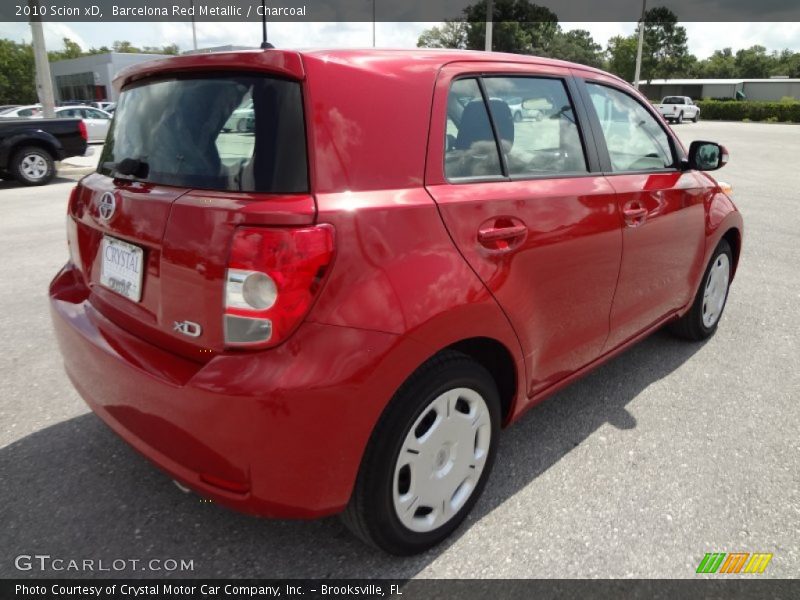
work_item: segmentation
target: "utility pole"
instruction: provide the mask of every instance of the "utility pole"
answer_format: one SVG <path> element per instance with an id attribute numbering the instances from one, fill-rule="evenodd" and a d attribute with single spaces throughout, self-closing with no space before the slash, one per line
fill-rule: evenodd
<path id="1" fill-rule="evenodd" d="M 486 25 L 485 47 L 485 51 L 492 52 L 493 19 L 493 0 L 487 0 Z"/>
<path id="2" fill-rule="evenodd" d="M 31 10 L 30 25 L 32 32 L 32 43 L 35 62 L 37 96 L 42 106 L 43 113 L 45 118 L 55 118 L 55 103 L 52 81 L 44 38 L 40 9 L 38 0 L 27 0 Z"/>
<path id="3" fill-rule="evenodd" d="M 640 80 L 643 45 L 645 20 L 646 4 L 646 0 L 642 0 L 642 12 L 639 24 L 639 30 L 637 54 L 636 60 L 634 82 L 634 87 L 638 90 Z"/>
<path id="4" fill-rule="evenodd" d="M 376 0 L 372 0 L 372 47 L 375 48 L 376 46 Z"/>
<path id="5" fill-rule="evenodd" d="M 191 12 L 191 25 L 192 29 L 193 47 L 194 51 L 197 51 L 197 45 L 196 30 L 194 12 L 194 1 L 190 0 Z"/>

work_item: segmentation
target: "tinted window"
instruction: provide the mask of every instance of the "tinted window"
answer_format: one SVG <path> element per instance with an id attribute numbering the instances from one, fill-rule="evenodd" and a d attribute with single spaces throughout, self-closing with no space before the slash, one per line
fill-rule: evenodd
<path id="1" fill-rule="evenodd" d="M 684 98 L 680 97 L 666 97 L 663 102 L 663 104 L 683 104 L 685 103 Z"/>
<path id="2" fill-rule="evenodd" d="M 112 175 L 114 166 L 127 157 L 146 163 L 141 179 L 157 183 L 204 189 L 281 193 L 308 192 L 306 148 L 300 83 L 256 75 L 204 76 L 152 81 L 126 88 L 120 98 L 100 163 L 100 172 Z"/>
<path id="3" fill-rule="evenodd" d="M 478 83 L 475 79 L 461 79 L 453 82 L 448 96 L 445 165 L 445 174 L 449 179 L 502 176 L 502 171 L 495 139 Z"/>
<path id="4" fill-rule="evenodd" d="M 573 108 L 563 82 L 557 79 L 522 77 L 487 77 L 483 80 L 489 100 L 489 104 L 507 164 L 509 175 L 526 176 L 544 175 L 552 173 L 564 173 L 587 172 L 587 166 Z"/>
<path id="5" fill-rule="evenodd" d="M 670 167 L 674 164 L 668 136 L 659 123 L 640 103 L 626 94 L 615 89 L 597 84 L 588 83 L 587 85 L 594 109 L 600 121 L 610 158 L 613 171 L 628 171 L 662 169 Z"/>
<path id="6" fill-rule="evenodd" d="M 87 118 L 100 119 L 108 119 L 108 116 L 98 110 L 92 109 L 84 109 L 83 113 L 84 112 Z"/>

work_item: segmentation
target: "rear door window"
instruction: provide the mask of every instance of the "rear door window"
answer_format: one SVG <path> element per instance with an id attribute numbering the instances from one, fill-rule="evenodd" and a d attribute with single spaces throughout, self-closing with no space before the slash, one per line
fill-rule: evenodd
<path id="1" fill-rule="evenodd" d="M 301 89 L 298 82 L 261 75 L 215 75 L 210 74 L 147 81 L 125 88 L 122 92 L 100 162 L 99 172 L 114 176 L 116 167 L 126 158 L 138 160 L 141 165 L 134 178 L 155 183 L 200 189 L 277 193 L 308 192 L 306 140 Z"/>
<path id="2" fill-rule="evenodd" d="M 503 177 L 502 168 L 492 127 L 479 85 L 475 78 L 455 80 L 452 84 L 449 92 L 447 106 L 447 123 L 445 145 L 445 174 L 448 179 L 465 179 Z"/>
<path id="3" fill-rule="evenodd" d="M 559 79 L 535 77 L 487 77 L 483 79 L 493 119 L 498 133 L 510 176 L 530 177 L 560 173 L 585 173 L 588 169 L 573 107 L 563 81 Z"/>

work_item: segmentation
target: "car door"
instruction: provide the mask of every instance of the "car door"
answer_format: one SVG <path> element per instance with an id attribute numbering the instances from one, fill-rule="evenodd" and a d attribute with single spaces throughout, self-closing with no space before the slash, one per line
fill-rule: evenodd
<path id="1" fill-rule="evenodd" d="M 474 73 L 475 65 L 451 65 L 442 70 L 436 86 L 425 182 L 457 247 L 500 304 L 515 329 L 525 353 L 529 396 L 541 392 L 598 357 L 608 334 L 608 318 L 621 260 L 621 227 L 614 190 L 599 170 L 589 130 L 580 126 L 585 119 L 582 105 L 575 104 L 575 90 L 566 69 L 532 65 L 480 63 L 480 75 Z M 522 98 L 524 107 L 536 107 L 541 119 L 515 119 L 505 98 Z"/>
<path id="2" fill-rule="evenodd" d="M 89 108 L 80 109 L 86 123 L 90 140 L 95 141 L 104 141 L 108 132 L 110 120 L 106 115 L 97 109 Z"/>
<path id="3" fill-rule="evenodd" d="M 577 81 L 588 107 L 602 164 L 608 181 L 616 192 L 623 229 L 623 253 L 619 280 L 611 313 L 609 337 L 605 349 L 610 349 L 664 320 L 691 300 L 693 292 L 692 282 L 697 280 L 702 264 L 705 241 L 704 230 L 703 185 L 696 173 L 680 169 L 683 150 L 661 121 L 644 101 L 611 79 L 591 78 Z"/>

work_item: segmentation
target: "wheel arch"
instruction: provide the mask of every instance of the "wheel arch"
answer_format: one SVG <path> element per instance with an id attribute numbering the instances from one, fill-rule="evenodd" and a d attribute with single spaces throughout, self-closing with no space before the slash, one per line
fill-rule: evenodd
<path id="1" fill-rule="evenodd" d="M 57 148 L 52 143 L 47 140 L 39 138 L 28 138 L 16 142 L 14 145 L 9 148 L 8 154 L 9 160 L 13 158 L 19 150 L 28 147 L 34 147 L 48 152 L 54 161 L 59 160 L 59 153 Z"/>
<path id="2" fill-rule="evenodd" d="M 440 350 L 437 354 L 449 350 L 458 351 L 470 357 L 486 369 L 496 382 L 501 402 L 502 423 L 507 424 L 512 414 L 519 387 L 519 376 L 512 353 L 504 344 L 495 339 L 487 337 L 472 337 L 454 343 Z"/>
<path id="3" fill-rule="evenodd" d="M 741 252 L 742 237 L 739 229 L 735 227 L 731 227 L 725 231 L 721 238 L 727 241 L 731 248 L 733 255 L 733 262 L 731 276 L 731 280 L 733 280 L 737 270 Z"/>

